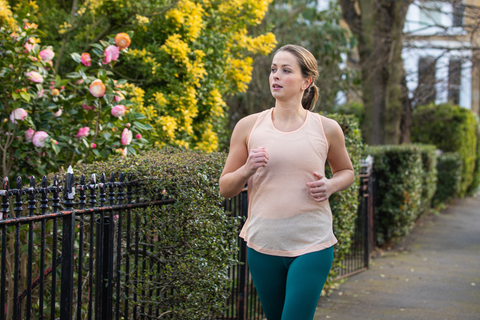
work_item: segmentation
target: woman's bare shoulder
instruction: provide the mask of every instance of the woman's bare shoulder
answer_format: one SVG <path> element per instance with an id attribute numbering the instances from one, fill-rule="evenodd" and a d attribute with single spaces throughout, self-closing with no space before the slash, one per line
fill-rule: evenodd
<path id="1" fill-rule="evenodd" d="M 252 114 L 245 117 L 239 120 L 235 126 L 232 136 L 232 138 L 235 136 L 241 136 L 243 140 L 244 139 L 245 139 L 249 136 L 252 129 L 258 119 L 262 113 L 263 112 L 259 112 L 259 113 Z"/>
<path id="2" fill-rule="evenodd" d="M 324 116 L 321 116 L 322 124 L 324 128 L 325 133 L 327 136 L 327 138 L 335 138 L 339 136 L 339 135 L 343 137 L 343 131 L 338 122 L 334 120 Z"/>

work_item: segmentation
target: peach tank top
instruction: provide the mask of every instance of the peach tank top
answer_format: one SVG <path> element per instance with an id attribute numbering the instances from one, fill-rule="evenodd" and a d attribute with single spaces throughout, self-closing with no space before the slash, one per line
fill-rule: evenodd
<path id="1" fill-rule="evenodd" d="M 316 180 L 312 172 L 317 172 L 324 176 L 328 148 L 328 144 L 324 131 L 320 115 L 308 111 L 304 124 L 297 130 L 290 132 L 281 132 L 274 127 L 272 117 L 273 108 L 260 113 L 248 139 L 248 151 L 260 147 L 264 147 L 269 155 L 269 161 L 266 167 L 259 168 L 255 174 L 248 180 L 248 189 L 249 207 L 248 218 L 240 234 L 250 248 L 264 254 L 287 257 L 293 257 L 328 248 L 337 242 L 332 229 L 332 214 L 328 200 L 321 202 L 315 201 L 311 195 L 306 183 Z"/>

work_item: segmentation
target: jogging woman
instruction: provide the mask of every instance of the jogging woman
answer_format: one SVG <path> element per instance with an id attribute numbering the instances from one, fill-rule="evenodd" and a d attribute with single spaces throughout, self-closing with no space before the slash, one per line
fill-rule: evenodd
<path id="1" fill-rule="evenodd" d="M 266 316 L 268 320 L 312 320 L 321 292 L 331 268 L 334 250 L 333 245 L 337 242 L 332 229 L 332 215 L 328 199 L 334 193 L 345 189 L 354 182 L 354 171 L 345 146 L 343 131 L 337 122 L 312 112 L 318 97 L 318 89 L 314 83 L 318 76 L 318 67 L 315 57 L 305 48 L 294 45 L 286 45 L 277 50 L 272 62 L 269 80 L 271 93 L 276 100 L 275 107 L 256 114 L 249 115 L 238 122 L 232 134 L 230 150 L 219 184 L 221 194 L 227 199 L 239 194 L 248 180 L 249 215 L 240 235 L 247 243 L 249 268 Z M 327 160 L 334 175 L 329 180 L 325 176 L 325 164 Z"/>

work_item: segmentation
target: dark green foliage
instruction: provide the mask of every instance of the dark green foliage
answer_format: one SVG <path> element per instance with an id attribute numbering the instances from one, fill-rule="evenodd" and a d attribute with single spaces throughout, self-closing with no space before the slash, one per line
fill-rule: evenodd
<path id="1" fill-rule="evenodd" d="M 360 128 L 363 124 L 365 116 L 365 110 L 362 102 L 347 102 L 346 104 L 340 105 L 334 107 L 334 111 L 337 113 L 342 114 L 351 114 L 356 116 L 359 122 L 359 124 Z"/>
<path id="2" fill-rule="evenodd" d="M 383 146 L 367 147 L 365 154 L 374 156 L 374 163 L 373 168 L 376 175 L 377 189 L 375 209 L 376 217 L 376 229 L 377 243 L 381 245 L 395 238 L 405 236 L 411 230 L 418 215 L 422 204 L 422 182 L 423 178 L 422 155 L 421 148 L 414 145 L 389 145 Z"/>
<path id="3" fill-rule="evenodd" d="M 358 193 L 360 166 L 360 162 L 364 147 L 362 141 L 358 122 L 356 118 L 351 115 L 329 114 L 328 117 L 338 122 L 343 130 L 345 138 L 345 143 L 355 171 L 355 181 L 350 187 L 343 191 L 333 194 L 329 199 L 333 217 L 333 230 L 339 242 L 335 247 L 335 252 L 332 270 L 328 279 L 334 279 L 337 275 L 334 268 L 341 267 L 341 262 L 345 256 L 350 250 L 355 226 L 355 219 L 357 215 L 359 202 Z M 326 174 L 329 179 L 332 175 L 331 170 L 328 165 L 326 168 Z"/>
<path id="4" fill-rule="evenodd" d="M 469 187 L 473 181 L 473 173 L 475 168 L 477 139 L 476 134 L 476 123 L 474 115 L 471 111 L 452 104 L 444 104 L 438 105 L 430 104 L 430 105 L 417 107 L 413 114 L 413 124 L 411 132 L 412 141 L 428 144 L 433 144 L 444 152 L 458 152 L 462 158 L 463 166 L 461 186 L 457 196 L 464 197 Z"/>
<path id="5" fill-rule="evenodd" d="M 229 279 L 227 269 L 235 263 L 234 254 L 237 247 L 235 237 L 239 220 L 227 216 L 220 205 L 223 200 L 219 192 L 218 181 L 226 156 L 220 153 L 206 154 L 188 150 L 162 149 L 148 152 L 134 157 L 117 158 L 78 167 L 74 169 L 77 176 L 81 173 L 116 172 L 133 173 L 136 179 L 146 179 L 146 189 L 154 196 L 165 190 L 167 195 L 176 199 L 175 204 L 131 211 L 140 218 L 140 240 L 148 243 L 147 271 L 140 270 L 136 281 L 129 281 L 130 296 L 134 290 L 146 311 L 149 306 L 158 307 L 174 319 L 212 319 L 223 310 L 227 294 L 226 290 Z M 135 279 L 135 269 L 132 263 L 130 279 Z M 130 263 L 134 260 L 134 253 L 129 249 Z M 163 293 L 159 296 L 158 289 Z"/>
<path id="6" fill-rule="evenodd" d="M 463 166 L 462 158 L 458 152 L 449 152 L 438 156 L 437 164 L 438 176 L 437 189 L 433 199 L 433 204 L 437 205 L 441 203 L 447 203 L 457 196 L 461 189 L 462 176 Z"/>
<path id="7" fill-rule="evenodd" d="M 468 190 L 467 189 L 467 194 L 471 196 L 475 194 L 478 190 L 479 185 L 480 187 L 480 140 L 479 136 L 480 132 L 480 121 L 477 115 L 475 115 L 475 117 L 477 125 L 476 133 L 477 137 L 476 158 L 475 167 L 473 177 L 473 181 Z"/>
<path id="8" fill-rule="evenodd" d="M 422 186 L 421 206 L 420 210 L 419 215 L 426 213 L 430 209 L 433 197 L 435 193 L 437 186 L 437 162 L 436 147 L 433 145 L 423 145 L 419 144 L 417 145 L 420 149 L 422 158 L 423 175 Z"/>

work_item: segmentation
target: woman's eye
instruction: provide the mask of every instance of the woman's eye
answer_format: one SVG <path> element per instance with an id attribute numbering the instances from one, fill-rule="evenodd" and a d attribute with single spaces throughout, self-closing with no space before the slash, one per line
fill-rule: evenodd
<path id="1" fill-rule="evenodd" d="M 272 68 L 271 71 L 272 72 L 276 72 L 276 69 Z"/>
<path id="2" fill-rule="evenodd" d="M 292 71 L 288 70 L 284 70 L 285 73 L 290 73 Z"/>

